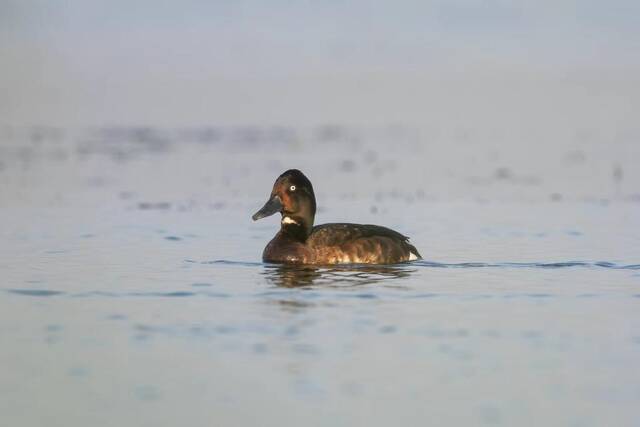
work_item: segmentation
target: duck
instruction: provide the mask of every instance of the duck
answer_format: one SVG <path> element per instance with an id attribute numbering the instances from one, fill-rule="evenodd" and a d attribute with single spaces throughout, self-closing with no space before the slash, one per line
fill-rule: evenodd
<path id="1" fill-rule="evenodd" d="M 330 223 L 319 225 L 314 225 L 316 210 L 316 200 L 312 184 L 308 178 L 298 169 L 288 169 L 275 180 L 268 202 L 251 217 L 255 221 L 279 213 L 281 214 L 280 229 L 273 239 L 266 245 L 262 255 L 263 261 L 268 263 L 325 265 L 338 264 L 396 264 L 422 259 L 416 247 L 409 243 L 409 238 L 394 230 L 379 225 L 344 223 Z"/>

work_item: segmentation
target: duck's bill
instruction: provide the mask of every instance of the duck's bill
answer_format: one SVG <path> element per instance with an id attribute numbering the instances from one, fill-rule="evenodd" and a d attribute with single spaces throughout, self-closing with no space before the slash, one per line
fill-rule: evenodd
<path id="1" fill-rule="evenodd" d="M 282 204 L 279 197 L 276 195 L 266 202 L 266 204 L 257 212 L 251 217 L 255 221 L 269 216 L 281 211 L 282 207 Z"/>

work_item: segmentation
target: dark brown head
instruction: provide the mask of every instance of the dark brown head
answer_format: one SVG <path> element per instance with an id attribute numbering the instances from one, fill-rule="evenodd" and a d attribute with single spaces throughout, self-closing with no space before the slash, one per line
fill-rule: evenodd
<path id="1" fill-rule="evenodd" d="M 311 232 L 313 225 L 316 208 L 316 202 L 312 184 L 302 172 L 296 169 L 290 169 L 279 176 L 275 182 L 269 199 L 263 207 L 257 212 L 252 217 L 254 221 L 274 214 L 279 211 L 282 215 L 281 224 L 281 230 L 301 240 L 305 240 Z"/>

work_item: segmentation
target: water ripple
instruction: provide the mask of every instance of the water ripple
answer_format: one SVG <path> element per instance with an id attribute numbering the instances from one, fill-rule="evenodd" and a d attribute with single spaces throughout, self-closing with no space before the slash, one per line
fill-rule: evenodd
<path id="1" fill-rule="evenodd" d="M 61 295 L 65 292 L 60 291 L 41 289 L 8 289 L 7 292 L 15 294 L 23 295 L 27 296 L 48 297 L 52 296 Z"/>
<path id="2" fill-rule="evenodd" d="M 73 293 L 68 293 L 56 290 L 36 289 L 6 289 L 6 292 L 20 295 L 42 297 L 47 297 L 59 295 L 66 295 L 75 298 L 89 298 L 94 297 L 117 298 L 145 297 L 148 298 L 179 298 L 200 296 L 214 298 L 227 298 L 232 295 L 222 292 L 212 292 L 202 291 L 198 292 L 182 291 L 169 291 L 165 292 L 159 291 L 146 291 L 124 292 L 102 291 L 93 291 Z"/>
<path id="3" fill-rule="evenodd" d="M 591 268 L 601 268 L 623 270 L 640 270 L 640 264 L 619 265 L 615 263 L 606 261 L 586 262 L 588 261 L 570 261 L 543 263 L 537 262 L 503 262 L 493 263 L 475 262 L 453 263 L 446 263 L 427 261 L 414 261 L 410 265 L 433 268 L 535 268 L 550 269 L 578 267 Z"/>
<path id="4" fill-rule="evenodd" d="M 249 267 L 264 266 L 266 263 L 258 262 L 247 262 L 243 261 L 223 260 L 198 261 L 188 259 L 185 262 L 202 264 L 207 265 L 221 265 L 238 266 Z"/>
<path id="5" fill-rule="evenodd" d="M 324 266 L 276 264 L 223 260 L 205 261 L 201 262 L 186 260 L 188 262 L 211 265 L 221 265 L 251 267 L 260 267 L 259 274 L 268 282 L 279 288 L 325 288 L 354 289 L 365 285 L 380 284 L 384 288 L 407 288 L 396 284 L 393 279 L 402 279 L 416 273 L 420 268 L 461 269 L 495 268 L 516 269 L 562 269 L 571 268 L 621 270 L 640 270 L 640 264 L 618 264 L 606 261 L 569 261 L 545 263 L 535 262 L 505 262 L 489 263 L 479 262 L 445 263 L 429 261 L 418 261 L 393 265 L 370 265 L 360 264 Z M 36 297 L 48 297 L 64 295 L 76 298 L 104 297 L 111 298 L 188 298 L 192 297 L 223 298 L 234 297 L 231 293 L 207 291 L 201 288 L 196 291 L 177 290 L 159 291 L 129 291 L 119 292 L 99 290 L 71 293 L 64 291 L 48 289 L 21 289 L 11 288 L 4 291 L 13 294 Z M 369 299 L 374 299 L 384 295 L 378 293 L 339 294 L 340 297 Z M 553 294 L 532 294 L 509 294 L 501 296 L 508 298 L 525 296 L 529 298 L 550 298 Z M 410 296 L 414 298 L 433 298 L 445 295 L 433 293 L 420 293 Z M 253 295 L 259 297 L 270 297 L 272 290 Z M 304 297 L 313 298 L 320 295 L 307 292 Z M 581 298 L 594 297 L 594 294 L 580 294 Z M 274 294 L 282 296 L 281 290 Z"/>
<path id="6" fill-rule="evenodd" d="M 366 264 L 309 265 L 291 265 L 292 268 L 324 268 L 329 270 L 348 269 L 355 270 L 360 269 L 364 270 L 374 268 L 400 268 L 410 266 L 433 268 L 536 268 L 547 269 L 581 267 L 592 268 L 600 268 L 622 270 L 640 270 L 640 264 L 619 264 L 607 261 L 581 261 L 575 260 L 569 261 L 547 262 L 471 262 L 451 263 L 422 260 L 405 263 L 384 265 Z M 198 261 L 187 259 L 185 262 L 207 265 L 222 265 L 252 267 L 275 267 L 282 266 L 285 264 L 279 264 L 260 262 L 253 262 L 229 260 L 220 260 Z"/>

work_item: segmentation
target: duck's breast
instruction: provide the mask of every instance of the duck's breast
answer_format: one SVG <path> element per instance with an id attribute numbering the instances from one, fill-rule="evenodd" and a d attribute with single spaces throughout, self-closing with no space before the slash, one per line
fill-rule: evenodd
<path id="1" fill-rule="evenodd" d="M 285 237 L 279 233 L 268 243 L 263 252 L 263 256 L 262 257 L 264 262 L 283 263 L 293 263 L 308 264 L 313 263 L 314 259 L 313 253 L 305 244 Z"/>

